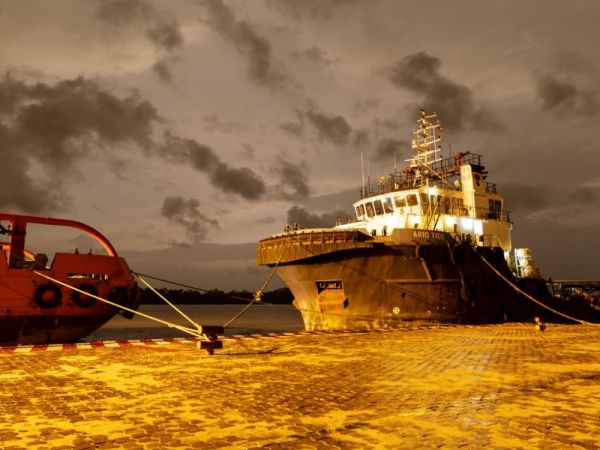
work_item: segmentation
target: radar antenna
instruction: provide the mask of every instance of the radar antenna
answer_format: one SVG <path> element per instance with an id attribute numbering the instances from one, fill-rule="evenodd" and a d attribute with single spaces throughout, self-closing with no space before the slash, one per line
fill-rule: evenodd
<path id="1" fill-rule="evenodd" d="M 441 137 L 440 132 L 444 131 L 435 112 L 429 115 L 421 108 L 418 122 L 418 126 L 413 132 L 412 147 L 416 152 L 414 156 L 406 161 L 411 163 L 411 167 L 419 167 L 424 166 L 428 167 L 432 164 L 441 160 Z"/>

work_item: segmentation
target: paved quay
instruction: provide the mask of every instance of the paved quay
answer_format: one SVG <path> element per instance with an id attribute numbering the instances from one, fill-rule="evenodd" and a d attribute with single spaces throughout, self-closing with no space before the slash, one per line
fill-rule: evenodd
<path id="1" fill-rule="evenodd" d="M 127 346 L 93 345 L 47 351 L 24 349 L 0 353 L 0 448 L 91 448 L 163 449 L 168 448 L 271 448 L 275 449 L 380 448 L 600 448 L 600 326 L 550 326 L 543 334 L 530 325 L 509 325 L 493 326 L 462 326 L 347 334 L 304 334 L 229 339 L 214 356 L 208 356 L 186 341 L 131 343 Z"/>

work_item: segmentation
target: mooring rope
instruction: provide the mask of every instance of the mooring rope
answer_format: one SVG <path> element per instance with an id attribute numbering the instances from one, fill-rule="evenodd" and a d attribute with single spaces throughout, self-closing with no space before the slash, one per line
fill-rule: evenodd
<path id="1" fill-rule="evenodd" d="M 142 277 L 138 275 L 136 275 L 139 280 L 156 294 L 160 298 L 164 301 L 183 317 L 195 327 L 201 331 L 202 327 L 201 325 L 197 323 L 172 303 L 164 296 L 161 294 Z"/>
<path id="2" fill-rule="evenodd" d="M 151 275 L 145 274 L 138 272 L 132 271 L 133 274 L 137 276 L 143 276 L 143 277 L 159 281 L 173 285 L 182 287 L 206 293 L 215 291 L 210 289 L 206 289 L 169 280 Z M 223 294 L 227 297 L 245 302 L 247 302 L 252 299 L 238 296 L 223 292 Z"/>
<path id="3" fill-rule="evenodd" d="M 103 298 L 75 287 L 49 276 L 34 270 L 33 273 L 34 273 L 52 282 L 100 301 L 115 307 L 154 321 L 166 325 L 171 328 L 174 328 L 198 338 L 203 338 L 208 339 L 202 333 L 202 328 L 199 324 L 197 329 L 194 329 L 176 324 L 141 312 L 127 307 Z"/>
<path id="4" fill-rule="evenodd" d="M 556 310 L 531 296 L 526 292 L 521 289 L 510 280 L 507 278 L 500 272 L 482 255 L 478 252 L 476 252 L 480 257 L 483 261 L 489 267 L 504 281 L 515 290 L 520 293 L 523 294 L 526 298 L 544 308 L 562 317 L 573 321 L 578 323 L 587 325 L 600 326 L 600 323 L 595 323 L 582 320 L 568 315 Z"/>
<path id="5" fill-rule="evenodd" d="M 272 279 L 277 269 L 282 258 L 284 253 L 284 248 L 282 251 L 278 259 L 269 276 L 261 288 L 255 294 L 254 298 L 237 314 L 223 325 L 223 329 L 227 327 L 236 321 L 255 303 L 261 301 L 264 291 Z"/>

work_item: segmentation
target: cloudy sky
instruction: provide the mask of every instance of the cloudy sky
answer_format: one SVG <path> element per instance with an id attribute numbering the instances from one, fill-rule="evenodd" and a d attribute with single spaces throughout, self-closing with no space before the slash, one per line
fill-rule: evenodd
<path id="1" fill-rule="evenodd" d="M 377 178 L 393 168 L 395 153 L 401 161 L 419 108 L 437 111 L 446 128 L 444 150 L 483 153 L 492 182 L 497 182 L 513 213 L 515 245 L 531 247 L 544 276 L 600 279 L 600 146 L 596 137 L 600 108 L 600 32 L 597 26 L 600 4 L 595 1 L 473 1 L 261 0 L 71 0 L 0 0 L 0 210 L 65 217 L 85 222 L 104 232 L 134 269 L 206 287 L 257 289 L 266 274 L 254 265 L 255 241 L 281 230 L 286 222 L 328 226 L 350 209 L 360 186 L 360 141 L 364 147 L 371 175 Z M 32 250 L 90 248 L 84 237 L 31 229 Z"/>

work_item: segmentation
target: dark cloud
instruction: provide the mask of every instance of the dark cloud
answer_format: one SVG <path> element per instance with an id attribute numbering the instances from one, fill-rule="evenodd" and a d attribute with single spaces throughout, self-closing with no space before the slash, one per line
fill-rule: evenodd
<path id="1" fill-rule="evenodd" d="M 391 67 L 387 68 L 384 72 L 390 81 L 397 87 L 407 89 L 420 96 L 423 108 L 429 111 L 437 111 L 443 124 L 452 129 L 460 131 L 470 124 L 476 129 L 490 131 L 497 131 L 503 128 L 501 124 L 489 111 L 482 111 L 476 108 L 472 91 L 468 88 L 449 79 L 440 74 L 441 60 L 422 51 L 407 56 Z"/>
<path id="2" fill-rule="evenodd" d="M 65 206 L 67 200 L 61 187 L 68 179 L 82 175 L 80 168 L 84 159 L 94 151 L 103 151 L 110 163 L 114 158 L 122 161 L 122 155 L 113 156 L 109 149 L 130 145 L 174 162 L 187 164 L 209 175 L 212 184 L 218 189 L 240 195 L 248 199 L 256 199 L 266 190 L 263 181 L 248 168 L 232 168 L 225 164 L 210 147 L 169 134 L 159 143 L 153 139 L 153 133 L 161 120 L 154 106 L 135 92 L 121 98 L 109 93 L 98 82 L 81 78 L 62 81 L 52 85 L 43 83 L 27 84 L 6 76 L 0 83 L 0 155 L 5 166 L 10 168 L 0 178 L 0 207 L 16 208 L 36 213 L 58 209 Z"/>
<path id="3" fill-rule="evenodd" d="M 219 228 L 218 220 L 212 219 L 201 213 L 199 209 L 200 205 L 199 201 L 195 199 L 185 199 L 181 196 L 165 197 L 160 214 L 171 221 L 184 227 L 187 235 L 191 243 L 195 244 L 205 240 L 210 227 Z"/>
<path id="4" fill-rule="evenodd" d="M 309 61 L 316 64 L 325 65 L 330 65 L 334 63 L 334 60 L 329 57 L 326 52 L 316 46 L 314 46 L 307 49 L 300 51 L 292 52 L 291 55 L 292 57 Z"/>
<path id="5" fill-rule="evenodd" d="M 310 213 L 303 208 L 298 206 L 294 206 L 287 211 L 287 218 L 288 224 L 298 223 L 303 228 L 329 228 L 335 226 L 338 221 L 344 221 L 348 219 L 348 217 L 346 213 L 342 211 L 334 211 L 333 213 L 315 214 Z"/>
<path id="6" fill-rule="evenodd" d="M 167 12 L 157 10 L 150 2 L 143 0 L 104 0 L 99 3 L 96 12 L 96 17 L 109 25 L 121 27 L 141 26 L 145 31 L 145 35 L 148 40 L 156 48 L 158 55 L 158 60 L 152 65 L 152 71 L 162 81 L 169 84 L 173 82 L 172 67 L 179 59 L 178 54 L 184 43 L 184 39 L 178 21 Z"/>
<path id="7" fill-rule="evenodd" d="M 182 138 L 166 132 L 164 143 L 160 148 L 160 155 L 172 161 L 183 164 L 189 164 L 195 169 L 207 173 L 212 185 L 225 192 L 236 194 L 250 200 L 257 200 L 265 191 L 265 183 L 250 169 L 245 167 L 239 168 L 232 168 L 222 162 L 214 150 L 210 147 L 199 143 L 194 140 Z"/>
<path id="8" fill-rule="evenodd" d="M 152 69 L 156 76 L 162 81 L 166 83 L 173 83 L 173 77 L 170 66 L 169 61 L 165 59 L 166 60 L 161 60 L 156 62 L 152 67 Z"/>
<path id="9" fill-rule="evenodd" d="M 175 19 L 155 23 L 152 27 L 147 30 L 148 39 L 158 48 L 163 49 L 169 52 L 179 48 L 183 45 L 184 40 L 179 28 L 179 25 Z"/>
<path id="10" fill-rule="evenodd" d="M 82 78 L 62 81 L 53 85 L 39 83 L 31 85 L 5 77 L 0 83 L 0 99 L 4 100 L 0 109 L 0 154 L 5 167 L 9 167 L 0 178 L 0 206 L 15 208 L 37 213 L 63 207 L 66 201 L 61 187 L 65 180 L 80 173 L 76 166 L 87 153 L 89 148 L 131 143 L 144 148 L 151 146 L 151 133 L 153 123 L 158 120 L 158 113 L 152 105 L 135 93 L 119 98 L 103 90 L 98 83 Z M 40 172 L 34 176 L 31 171 L 34 162 Z"/>
<path id="11" fill-rule="evenodd" d="M 271 45 L 268 40 L 258 34 L 250 24 L 244 21 L 237 21 L 231 9 L 226 6 L 222 0 L 203 0 L 207 7 L 209 18 L 207 22 L 210 27 L 224 39 L 232 43 L 236 48 L 246 59 L 248 65 L 247 74 L 249 79 L 259 84 L 272 89 L 282 89 L 288 82 L 287 78 L 275 68 L 272 60 Z"/>
<path id="12" fill-rule="evenodd" d="M 582 90 L 569 81 L 562 80 L 551 74 L 548 74 L 537 77 L 537 92 L 544 109 L 555 111 L 559 113 L 572 113 L 584 115 L 596 115 L 598 111 L 598 102 L 594 93 L 586 90 Z"/>
<path id="13" fill-rule="evenodd" d="M 306 164 L 295 164 L 289 161 L 281 159 L 276 166 L 271 169 L 271 171 L 279 176 L 280 182 L 276 187 L 277 197 L 286 200 L 301 200 L 309 197 L 310 193 L 306 172 L 307 168 Z"/>
<path id="14" fill-rule="evenodd" d="M 392 160 L 397 156 L 401 157 L 404 153 L 405 155 L 411 147 L 409 143 L 405 141 L 401 140 L 391 139 L 387 138 L 381 140 L 378 144 L 375 151 L 375 158 L 378 160 L 383 160 L 388 161 Z"/>
<path id="15" fill-rule="evenodd" d="M 351 135 L 352 129 L 346 120 L 340 115 L 334 116 L 330 116 L 314 111 L 310 110 L 306 111 L 305 115 L 308 120 L 316 129 L 321 140 L 325 140 L 337 145 L 341 145 L 347 143 L 348 139 Z"/>

